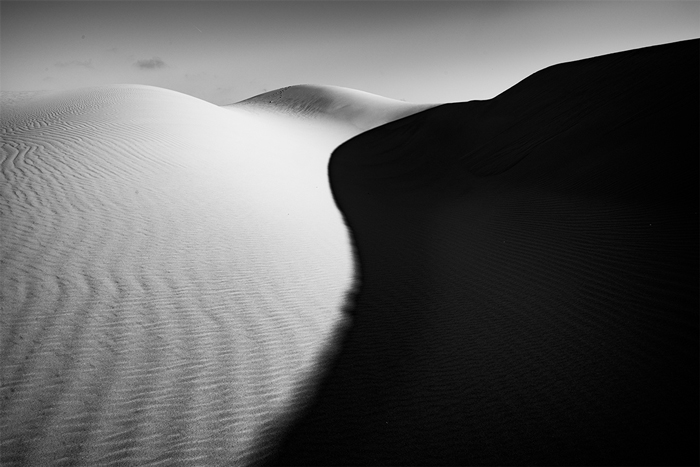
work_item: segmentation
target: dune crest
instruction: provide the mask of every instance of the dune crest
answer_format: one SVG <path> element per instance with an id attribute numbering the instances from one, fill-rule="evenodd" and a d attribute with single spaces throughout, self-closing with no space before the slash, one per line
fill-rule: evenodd
<path id="1" fill-rule="evenodd" d="M 433 107 L 438 104 L 413 104 L 353 89 L 336 86 L 305 84 L 285 87 L 259 95 L 225 107 L 230 108 L 237 108 L 260 109 L 310 118 L 330 118 L 342 123 L 348 123 L 360 130 L 364 131 L 427 109 Z"/>

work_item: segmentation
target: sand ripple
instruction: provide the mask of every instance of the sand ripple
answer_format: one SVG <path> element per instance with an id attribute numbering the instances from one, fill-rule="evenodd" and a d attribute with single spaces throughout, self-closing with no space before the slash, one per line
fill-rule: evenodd
<path id="1" fill-rule="evenodd" d="M 320 122 L 294 124 L 215 106 L 175 92 L 141 86 L 115 86 L 40 96 L 3 110 L 0 182 L 0 280 L 2 387 L 0 405 L 2 465 L 143 465 L 249 464 L 275 435 L 292 402 L 304 397 L 314 379 L 316 361 L 341 322 L 340 309 L 352 280 L 352 260 L 346 229 L 330 195 L 326 170 L 329 153 L 348 133 L 319 131 Z"/>

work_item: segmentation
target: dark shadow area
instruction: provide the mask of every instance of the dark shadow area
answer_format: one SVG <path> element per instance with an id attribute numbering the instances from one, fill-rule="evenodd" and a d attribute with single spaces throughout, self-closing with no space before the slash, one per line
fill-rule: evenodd
<path id="1" fill-rule="evenodd" d="M 361 286 L 351 313 L 353 321 L 333 365 L 310 406 L 292 426 L 271 463 L 278 465 L 498 465 L 553 464 L 698 465 L 698 274 L 699 40 L 693 40 L 612 54 L 545 68 L 491 100 L 443 105 L 370 130 L 346 142 L 335 151 L 328 166 L 333 194 L 352 232 L 359 259 Z"/>

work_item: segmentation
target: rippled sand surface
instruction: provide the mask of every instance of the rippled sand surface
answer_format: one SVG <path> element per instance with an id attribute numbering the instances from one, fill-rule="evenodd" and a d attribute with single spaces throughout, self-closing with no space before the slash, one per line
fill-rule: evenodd
<path id="1" fill-rule="evenodd" d="M 334 203 L 327 180 L 327 162 L 333 148 L 358 131 L 351 127 L 232 107 L 222 108 L 173 91 L 144 86 L 113 86 L 58 93 L 3 95 L 0 189 L 0 324 L 2 375 L 0 405 L 2 465 L 175 465 L 248 464 L 267 448 L 295 403 L 303 400 L 315 380 L 319 360 L 342 325 L 341 308 L 353 282 L 353 263 L 347 231 Z"/>

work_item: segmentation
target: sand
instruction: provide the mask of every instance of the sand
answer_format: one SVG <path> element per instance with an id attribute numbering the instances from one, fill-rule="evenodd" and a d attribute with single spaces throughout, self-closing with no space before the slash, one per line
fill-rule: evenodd
<path id="1" fill-rule="evenodd" d="M 147 86 L 118 85 L 61 92 L 3 93 L 0 186 L 0 351 L 2 367 L 0 406 L 0 458 L 3 465 L 248 465 L 268 452 L 279 430 L 310 393 L 328 355 L 332 355 L 334 336 L 350 322 L 341 311 L 355 284 L 355 266 L 348 231 L 331 195 L 327 174 L 328 159 L 334 147 L 365 129 L 424 108 L 398 103 L 395 111 L 381 98 L 352 100 L 353 92 L 339 88 L 291 87 L 298 105 L 322 92 L 325 108 L 309 102 L 304 113 L 282 102 L 263 106 L 254 102 L 221 107 L 176 92 Z M 355 105 L 351 119 L 328 110 Z"/>
<path id="2" fill-rule="evenodd" d="M 258 95 L 235 104 L 236 108 L 242 108 L 253 111 L 264 109 L 279 113 L 312 119 L 321 119 L 338 123 L 344 125 L 350 125 L 359 130 L 364 131 L 436 106 L 438 104 L 416 104 L 392 99 L 358 90 L 336 86 L 307 84 L 291 86 Z"/>
<path id="3" fill-rule="evenodd" d="M 333 193 L 350 229 L 359 260 L 360 286 L 351 309 L 352 323 L 313 403 L 291 427 L 271 463 L 279 465 L 698 465 L 698 354 L 699 264 L 698 260 L 699 40 L 633 50 L 554 66 L 532 75 L 492 100 L 442 105 L 364 132 L 341 145 L 331 156 L 329 171 Z"/>

